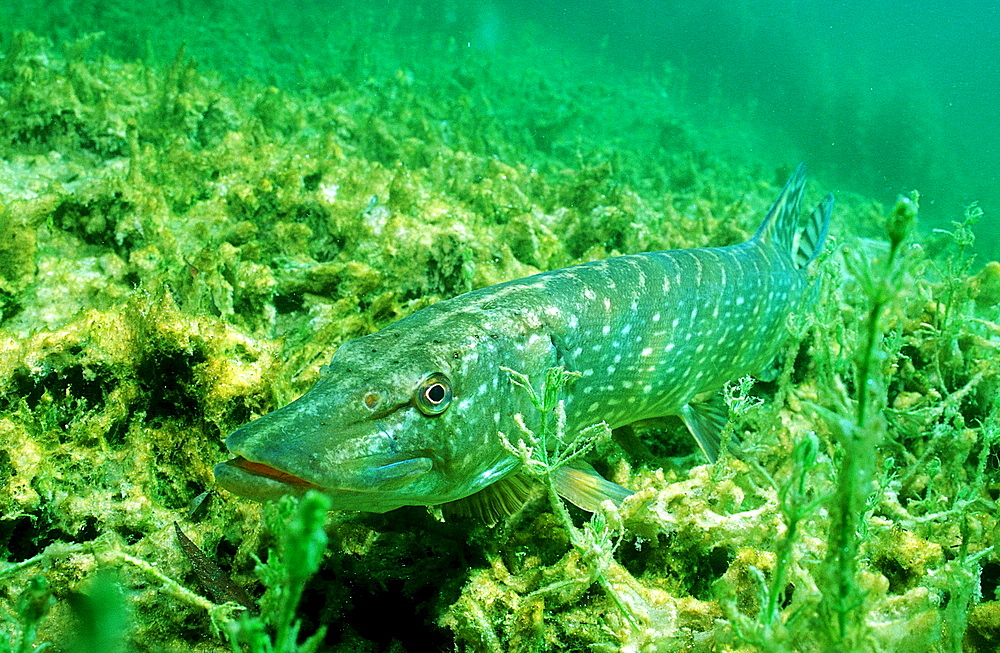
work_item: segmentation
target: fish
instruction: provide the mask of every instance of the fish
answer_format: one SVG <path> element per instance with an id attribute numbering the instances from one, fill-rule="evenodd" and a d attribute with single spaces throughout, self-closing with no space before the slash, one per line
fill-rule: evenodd
<path id="1" fill-rule="evenodd" d="M 579 264 L 483 288 L 432 304 L 374 333 L 341 344 L 315 385 L 298 399 L 233 431 L 225 442 L 234 457 L 214 467 L 217 485 L 237 495 L 262 501 L 315 488 L 332 497 L 332 509 L 383 513 L 404 506 L 426 506 L 494 521 L 517 510 L 531 490 L 531 479 L 499 435 L 519 433 L 518 422 L 536 429 L 541 418 L 526 393 L 512 382 L 509 370 L 516 370 L 537 386 L 551 369 L 560 367 L 577 378 L 564 388 L 565 433 L 572 436 L 601 421 L 611 428 L 678 414 L 710 463 L 717 460 L 728 411 L 721 392 L 726 383 L 749 375 L 768 376 L 787 335 L 786 320 L 807 304 L 811 268 L 826 240 L 834 199 L 829 193 L 799 226 L 806 176 L 804 164 L 798 165 L 751 239 L 735 245 L 637 253 Z M 561 497 L 591 512 L 608 498 L 619 505 L 631 491 L 605 479 L 584 462 L 555 470 L 554 484 Z"/>

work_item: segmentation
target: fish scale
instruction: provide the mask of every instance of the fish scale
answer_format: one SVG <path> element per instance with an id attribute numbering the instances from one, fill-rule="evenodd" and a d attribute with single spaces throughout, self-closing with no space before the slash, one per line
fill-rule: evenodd
<path id="1" fill-rule="evenodd" d="M 676 413 L 696 395 L 717 388 L 730 379 L 761 371 L 775 356 L 781 340 L 766 337 L 780 330 L 805 282 L 788 257 L 773 256 L 757 241 L 728 248 L 680 250 L 622 257 L 559 271 L 547 285 L 561 276 L 570 278 L 596 297 L 591 301 L 579 290 L 579 300 L 561 307 L 559 293 L 545 294 L 559 313 L 567 315 L 553 329 L 557 349 L 565 352 L 558 363 L 581 374 L 566 399 L 567 417 L 572 428 L 582 428 L 593 422 L 595 412 L 613 428 L 646 418 Z M 767 277 L 758 273 L 765 268 L 772 271 Z"/>
<path id="2" fill-rule="evenodd" d="M 517 508 L 528 489 L 517 460 L 504 448 L 498 433 L 518 433 L 515 415 L 535 429 L 541 419 L 524 392 L 515 387 L 503 367 L 523 373 L 537 386 L 550 368 L 559 366 L 580 376 L 565 388 L 566 432 L 572 435 L 601 420 L 613 428 L 650 418 L 679 414 L 711 462 L 719 455 L 719 436 L 727 418 L 720 391 L 726 382 L 750 374 L 764 374 L 783 344 L 787 317 L 803 305 L 810 265 L 823 247 L 833 203 L 832 194 L 817 205 L 801 230 L 798 224 L 806 170 L 799 165 L 751 240 L 733 246 L 652 252 L 617 257 L 556 270 L 480 289 L 427 307 L 375 333 L 341 345 L 319 382 L 299 399 L 236 430 L 226 441 L 235 458 L 215 467 L 220 486 L 259 501 L 313 487 L 331 495 L 334 508 L 382 512 L 406 505 L 443 505 L 492 520 Z M 556 489 L 569 500 L 591 511 L 604 499 L 621 501 L 629 491 L 603 479 L 583 463 L 556 472 Z"/>

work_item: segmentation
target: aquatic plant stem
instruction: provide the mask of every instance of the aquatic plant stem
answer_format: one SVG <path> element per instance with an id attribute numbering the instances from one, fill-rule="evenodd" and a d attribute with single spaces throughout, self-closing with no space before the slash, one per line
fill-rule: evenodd
<path id="1" fill-rule="evenodd" d="M 580 374 L 567 372 L 561 367 L 549 369 L 537 393 L 527 376 L 508 368 L 500 368 L 509 374 L 512 382 L 526 392 L 533 406 L 541 414 L 536 432 L 529 428 L 520 414 L 515 419 L 522 436 L 515 444 L 504 433 L 498 433 L 505 448 L 520 460 L 526 472 L 541 479 L 554 514 L 565 530 L 573 547 L 577 550 L 587 567 L 590 582 L 597 582 L 616 605 L 629 625 L 637 632 L 642 632 L 642 627 L 632 608 L 618 590 L 608 579 L 605 572 L 613 559 L 612 555 L 618 543 L 610 541 L 606 516 L 598 511 L 584 529 L 577 528 L 553 483 L 552 474 L 562 466 L 587 452 L 600 440 L 610 436 L 610 430 L 604 422 L 585 429 L 573 438 L 567 438 L 565 404 L 558 397 L 563 386 L 577 378 Z M 556 587 L 550 586 L 537 591 L 543 593 Z M 555 432 L 550 434 L 553 423 Z"/>
<path id="2" fill-rule="evenodd" d="M 873 398 L 883 390 L 876 387 L 882 337 L 881 319 L 886 309 L 900 294 L 903 271 L 898 259 L 900 248 L 916 219 L 917 206 L 915 197 L 911 198 L 900 197 L 885 225 L 891 248 L 880 272 L 873 271 L 869 262 L 856 261 L 856 271 L 870 302 L 864 325 L 863 338 L 856 361 L 856 398 L 853 419 L 834 419 L 832 426 L 839 432 L 842 451 L 835 492 L 830 507 L 831 521 L 825 565 L 826 586 L 823 599 L 824 614 L 835 616 L 836 630 L 828 644 L 828 651 L 844 651 L 844 645 L 852 640 L 855 629 L 863 620 L 860 608 L 864 600 L 864 592 L 858 585 L 857 576 L 862 540 L 862 527 L 868 507 L 868 498 L 873 490 L 877 447 L 882 438 L 884 426 L 873 418 Z"/>

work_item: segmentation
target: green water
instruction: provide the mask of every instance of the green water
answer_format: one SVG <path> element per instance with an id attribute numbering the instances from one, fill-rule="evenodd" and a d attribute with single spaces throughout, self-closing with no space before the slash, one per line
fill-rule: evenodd
<path id="1" fill-rule="evenodd" d="M 547 159 L 562 141 L 564 158 L 570 161 L 592 140 L 642 152 L 636 174 L 646 182 L 673 148 L 694 147 L 771 167 L 804 160 L 836 190 L 856 191 L 886 204 L 913 188 L 921 191 L 923 231 L 949 226 L 970 202 L 980 202 L 986 217 L 977 228 L 981 253 L 998 257 L 1000 193 L 1000 49 L 995 38 L 1000 9 L 993 5 L 896 1 L 886 3 L 710 2 L 474 2 L 410 3 L 176 1 L 172 2 L 46 2 L 27 0 L 0 7 L 0 37 L 8 41 L 12 30 L 29 29 L 60 44 L 97 31 L 104 34 L 92 51 L 161 66 L 171 60 L 182 43 L 204 72 L 213 71 L 232 81 L 247 76 L 289 90 L 321 89 L 338 76 L 356 84 L 402 70 L 431 85 L 457 70 L 501 119 L 532 134 L 527 143 L 543 153 L 519 152 L 520 159 Z M 676 140 L 675 125 L 657 123 L 663 105 L 698 132 L 696 142 Z M 512 97 L 504 91 L 509 77 L 537 79 L 540 92 L 536 98 Z"/>

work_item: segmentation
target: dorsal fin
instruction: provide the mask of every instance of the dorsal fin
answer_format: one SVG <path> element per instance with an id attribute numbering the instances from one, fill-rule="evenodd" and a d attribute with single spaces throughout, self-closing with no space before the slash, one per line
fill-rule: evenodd
<path id="1" fill-rule="evenodd" d="M 805 186 L 806 172 L 805 164 L 801 162 L 788 180 L 757 231 L 754 237 L 766 243 L 770 243 L 779 249 L 791 253 L 794 237 L 798 222 L 802 198 Z"/>
<path id="2" fill-rule="evenodd" d="M 808 222 L 800 231 L 798 227 L 802 198 L 804 193 L 806 174 L 805 164 L 801 162 L 787 182 L 756 233 L 754 238 L 771 245 L 781 251 L 787 252 L 797 267 L 802 268 L 817 257 L 821 250 L 827 233 L 833 202 L 832 194 L 826 196 L 822 202 L 814 208 Z"/>

